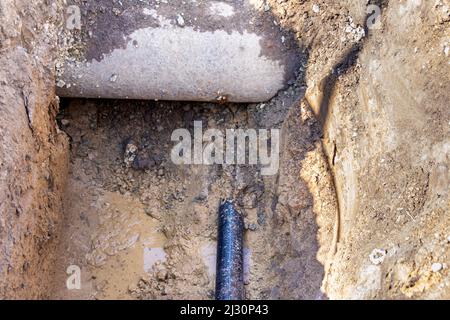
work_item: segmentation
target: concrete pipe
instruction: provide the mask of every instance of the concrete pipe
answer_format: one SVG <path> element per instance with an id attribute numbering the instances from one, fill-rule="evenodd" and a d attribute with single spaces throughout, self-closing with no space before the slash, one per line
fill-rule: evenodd
<path id="1" fill-rule="evenodd" d="M 63 97 L 152 99 L 165 100 L 198 101 L 261 102 L 271 98 L 291 80 L 295 78 L 299 53 L 293 37 L 289 32 L 281 29 L 265 2 L 257 0 L 236 0 L 220 1 L 198 0 L 178 0 L 122 1 L 96 0 L 80 1 L 72 0 L 81 17 L 81 30 L 77 32 L 80 39 L 72 53 L 63 64 L 57 83 L 57 94 Z"/>

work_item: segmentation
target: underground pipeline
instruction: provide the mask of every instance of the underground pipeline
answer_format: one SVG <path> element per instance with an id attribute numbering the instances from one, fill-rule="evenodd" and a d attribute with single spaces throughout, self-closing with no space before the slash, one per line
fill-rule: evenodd
<path id="1" fill-rule="evenodd" d="M 268 100 L 294 80 L 300 61 L 300 51 L 292 32 L 284 29 L 276 22 L 277 18 L 267 8 L 264 1 L 242 0 L 212 1 L 153 0 L 147 1 L 123 1 L 115 4 L 109 0 L 90 0 L 82 1 L 68 0 L 69 11 L 66 31 L 62 43 L 62 60 L 57 65 L 56 92 L 61 97 L 167 100 L 183 101 L 262 102 Z M 72 22 L 78 14 L 80 19 L 78 24 Z"/>
<path id="2" fill-rule="evenodd" d="M 215 294 L 216 300 L 243 300 L 245 296 L 244 294 L 243 267 L 243 241 L 244 223 L 242 214 L 236 210 L 232 200 L 225 200 L 221 202 L 219 209 L 218 228 L 217 263 L 216 278 L 216 292 Z"/>

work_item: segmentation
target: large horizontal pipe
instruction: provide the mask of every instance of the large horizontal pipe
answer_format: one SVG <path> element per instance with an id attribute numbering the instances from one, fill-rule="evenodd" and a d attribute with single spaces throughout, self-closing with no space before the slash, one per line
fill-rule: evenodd
<path id="1" fill-rule="evenodd" d="M 226 200 L 221 203 L 219 210 L 218 231 L 217 266 L 216 277 L 216 300 L 244 300 L 243 264 L 243 236 L 244 224 L 242 214 L 235 209 L 232 200 Z"/>
<path id="2" fill-rule="evenodd" d="M 269 100 L 294 77 L 298 60 L 298 49 L 292 35 L 288 32 L 281 30 L 274 17 L 262 1 L 252 0 L 212 1 L 153 0 L 147 1 L 125 1 L 114 3 L 109 0 L 92 0 L 84 1 L 70 0 L 79 7 L 81 15 L 81 31 L 73 30 L 82 39 L 70 50 L 71 54 L 62 65 L 57 83 L 57 94 L 63 97 L 112 98 L 207 101 L 256 102 Z"/>

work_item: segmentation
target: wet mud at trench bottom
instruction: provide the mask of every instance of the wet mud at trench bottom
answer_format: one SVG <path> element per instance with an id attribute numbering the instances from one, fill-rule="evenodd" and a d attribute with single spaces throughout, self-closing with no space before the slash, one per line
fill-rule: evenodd
<path id="1" fill-rule="evenodd" d="M 217 211 L 221 199 L 232 197 L 245 218 L 244 253 L 244 278 L 246 298 L 324 299 L 321 289 L 327 271 L 326 258 L 333 249 L 333 237 L 336 220 L 336 201 L 332 181 L 320 142 L 321 130 L 307 106 L 298 100 L 301 91 L 281 94 L 269 103 L 248 105 L 170 102 L 68 99 L 63 101 L 58 123 L 70 138 L 70 167 L 64 200 L 64 218 L 54 276 L 54 299 L 107 299 L 111 298 L 134 299 L 214 299 L 217 228 Z M 170 158 L 172 132 L 180 127 L 192 130 L 194 121 L 202 121 L 204 129 L 211 128 L 222 130 L 234 128 L 281 129 L 280 165 L 277 175 L 263 176 L 258 166 L 244 165 L 174 165 Z M 67 290 L 67 268 L 72 264 L 81 268 L 81 289 Z M 133 150 L 133 159 L 128 158 L 130 145 Z"/>

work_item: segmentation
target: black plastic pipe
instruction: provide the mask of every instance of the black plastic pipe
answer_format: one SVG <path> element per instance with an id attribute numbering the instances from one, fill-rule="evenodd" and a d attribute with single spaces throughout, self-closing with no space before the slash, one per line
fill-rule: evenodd
<path id="1" fill-rule="evenodd" d="M 216 282 L 216 300 L 244 300 L 243 268 L 243 235 L 244 225 L 243 216 L 235 208 L 232 200 L 225 200 L 221 202 L 219 209 L 218 230 L 217 263 Z"/>

